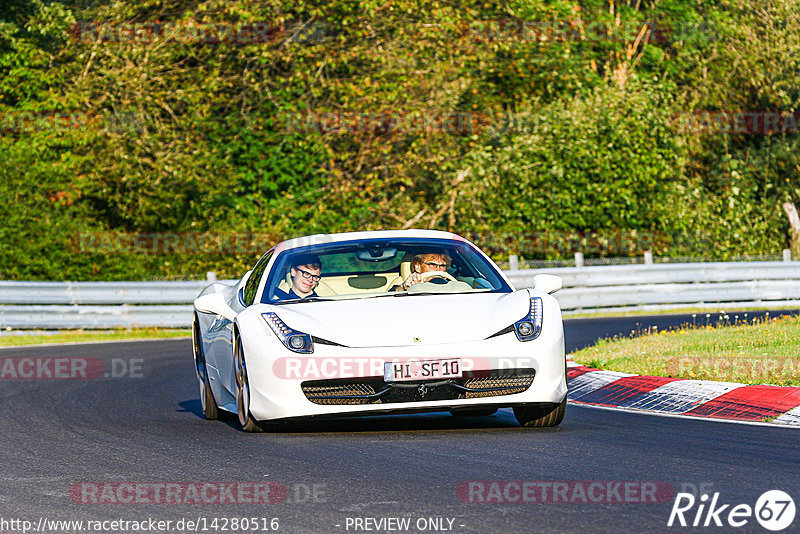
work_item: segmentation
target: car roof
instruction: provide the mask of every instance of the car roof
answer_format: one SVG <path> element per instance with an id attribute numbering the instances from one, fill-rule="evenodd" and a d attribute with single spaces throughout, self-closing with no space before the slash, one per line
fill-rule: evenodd
<path id="1" fill-rule="evenodd" d="M 365 239 L 381 239 L 416 238 L 445 239 L 464 242 L 466 239 L 454 233 L 436 230 L 410 229 L 405 230 L 391 230 L 371 231 L 349 232 L 329 234 L 318 234 L 290 239 L 279 243 L 275 248 L 275 252 L 311 245 L 331 243 Z"/>

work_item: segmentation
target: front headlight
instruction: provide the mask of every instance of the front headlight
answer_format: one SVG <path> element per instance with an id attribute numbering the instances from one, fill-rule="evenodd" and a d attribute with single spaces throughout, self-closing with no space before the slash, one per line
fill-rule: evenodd
<path id="1" fill-rule="evenodd" d="M 529 312 L 525 317 L 514 323 L 514 330 L 517 337 L 520 341 L 529 341 L 538 337 L 541 333 L 543 318 L 543 303 L 541 297 L 531 297 Z"/>
<path id="2" fill-rule="evenodd" d="M 288 349 L 295 352 L 308 354 L 313 353 L 313 341 L 310 335 L 295 330 L 287 326 L 276 313 L 272 312 L 262 313 L 262 316 L 275 334 Z"/>

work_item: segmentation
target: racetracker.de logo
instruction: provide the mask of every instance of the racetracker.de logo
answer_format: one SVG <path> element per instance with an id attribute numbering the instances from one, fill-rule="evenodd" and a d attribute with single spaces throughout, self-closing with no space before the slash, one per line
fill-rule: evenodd
<path id="1" fill-rule="evenodd" d="M 100 254 L 123 253 L 148 255 L 165 254 L 217 254 L 224 255 L 258 253 L 262 253 L 264 244 L 274 240 L 269 234 L 247 233 L 130 233 L 110 232 L 82 232 L 73 236 L 71 247 L 75 252 L 91 254 Z"/>
<path id="2" fill-rule="evenodd" d="M 800 133 L 800 111 L 736 111 L 732 110 L 710 111 L 699 110 L 692 112 L 681 112 L 673 118 L 673 123 L 680 132 L 694 132 L 714 134 L 759 134 L 763 135 L 780 134 L 788 134 L 792 135 Z"/>
<path id="3" fill-rule="evenodd" d="M 73 484 L 69 491 L 70 499 L 76 504 L 158 504 L 175 505 L 198 504 L 275 504 L 283 502 L 288 494 L 285 485 L 275 482 L 227 482 L 195 481 L 193 482 L 82 482 Z"/>
<path id="4" fill-rule="evenodd" d="M 388 366 L 391 373 L 398 376 L 407 373 L 406 378 L 411 379 L 417 378 L 422 379 L 447 376 L 480 370 L 519 369 L 537 368 L 539 364 L 532 358 L 496 358 L 492 359 L 471 357 L 457 358 L 457 366 L 452 366 L 449 359 L 434 360 L 418 356 L 399 358 L 369 357 L 325 357 L 306 356 L 302 357 L 279 357 L 273 363 L 272 370 L 277 379 L 302 380 L 370 377 L 381 377 L 386 376 Z M 421 366 L 415 366 L 415 362 L 422 362 Z M 440 370 L 444 375 L 436 375 Z"/>
<path id="5" fill-rule="evenodd" d="M 276 24 L 264 21 L 248 22 L 230 22 L 226 21 L 204 22 L 193 20 L 153 21 L 131 22 L 96 21 L 79 21 L 72 26 L 70 32 L 74 40 L 84 43 L 123 43 L 132 44 L 159 43 L 165 42 L 186 45 L 221 44 L 242 45 L 271 43 L 286 37 L 286 27 L 282 24 Z"/>
<path id="6" fill-rule="evenodd" d="M 508 481 L 463 481 L 456 487 L 456 496 L 461 502 L 489 504 L 512 503 L 569 504 L 580 503 L 610 503 L 629 504 L 662 503 L 671 501 L 674 491 L 670 484 L 661 481 Z"/>
<path id="7" fill-rule="evenodd" d="M 0 359 L 0 379 L 18 380 L 23 379 L 94 379 L 104 376 L 104 366 L 103 361 L 97 358 L 79 357 L 9 357 Z"/>

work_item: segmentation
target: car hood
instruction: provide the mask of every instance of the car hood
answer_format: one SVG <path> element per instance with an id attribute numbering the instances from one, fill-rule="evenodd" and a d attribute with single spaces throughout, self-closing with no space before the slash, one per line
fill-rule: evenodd
<path id="1" fill-rule="evenodd" d="M 464 342 L 482 340 L 514 323 L 529 312 L 530 295 L 525 289 L 511 293 L 449 294 L 390 296 L 345 300 L 312 302 L 269 306 L 290 328 L 349 347 L 377 347 Z"/>

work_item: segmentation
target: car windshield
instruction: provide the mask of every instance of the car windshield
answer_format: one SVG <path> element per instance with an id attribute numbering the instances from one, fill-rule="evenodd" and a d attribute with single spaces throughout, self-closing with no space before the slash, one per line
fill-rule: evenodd
<path id="1" fill-rule="evenodd" d="M 497 271 L 496 267 L 471 245 L 462 241 L 442 239 L 371 239 L 321 244 L 295 248 L 284 251 L 276 259 L 267 281 L 261 302 L 276 304 L 362 298 L 412 296 L 424 294 L 510 292 L 511 288 Z"/>

